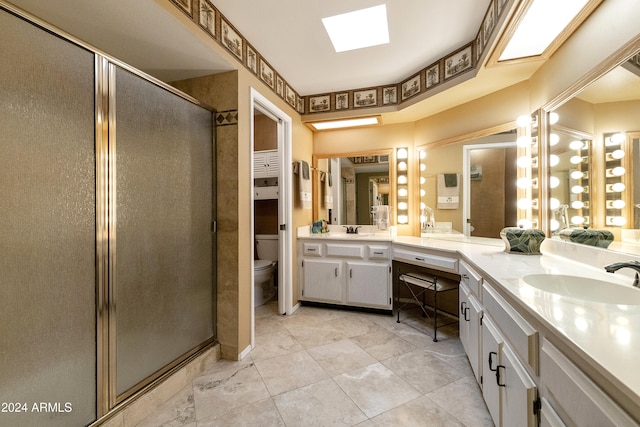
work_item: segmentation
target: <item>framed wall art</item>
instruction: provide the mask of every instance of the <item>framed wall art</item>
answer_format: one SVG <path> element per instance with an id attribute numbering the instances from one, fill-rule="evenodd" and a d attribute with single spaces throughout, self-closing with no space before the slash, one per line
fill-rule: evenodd
<path id="1" fill-rule="evenodd" d="M 390 87 L 385 87 L 382 89 L 383 101 L 383 105 L 397 104 L 398 100 L 397 99 L 397 86 L 388 86 Z"/>
<path id="2" fill-rule="evenodd" d="M 353 104 L 355 108 L 368 107 L 377 106 L 377 89 L 368 89 L 366 90 L 354 91 L 353 98 Z"/>
<path id="3" fill-rule="evenodd" d="M 239 35 L 230 25 L 226 20 L 222 19 L 221 26 L 221 41 L 223 45 L 237 57 L 242 61 L 243 59 L 243 39 Z"/>
<path id="4" fill-rule="evenodd" d="M 421 92 L 421 80 L 420 78 L 421 76 L 419 72 L 418 74 L 414 76 L 402 83 L 401 88 L 401 98 L 403 101 Z"/>
<path id="5" fill-rule="evenodd" d="M 445 80 L 455 76 L 473 67 L 472 54 L 472 44 L 470 44 L 465 47 L 459 51 L 445 58 L 445 62 L 444 77 Z"/>
<path id="6" fill-rule="evenodd" d="M 435 64 L 426 69 L 425 77 L 426 75 L 426 80 L 425 84 L 427 90 L 428 89 L 439 84 L 441 80 L 440 71 L 440 64 L 439 62 Z"/>
<path id="7" fill-rule="evenodd" d="M 192 0 L 173 0 L 174 4 L 178 5 L 182 11 L 189 15 L 191 17 L 193 16 L 192 11 Z"/>
<path id="8" fill-rule="evenodd" d="M 275 88 L 275 75 L 273 69 L 260 57 L 260 76 L 261 80 L 265 82 L 269 86 L 273 89 Z"/>
<path id="9" fill-rule="evenodd" d="M 348 92 L 343 92 L 345 93 L 339 93 L 335 95 L 335 109 L 337 110 L 348 109 L 349 107 L 349 99 Z"/>
<path id="10" fill-rule="evenodd" d="M 199 22 L 200 26 L 208 32 L 215 37 L 216 33 L 216 19 L 215 10 L 209 1 L 210 0 L 199 0 Z"/>
<path id="11" fill-rule="evenodd" d="M 331 106 L 330 99 L 330 95 L 324 95 L 320 96 L 314 96 L 309 98 L 309 108 L 310 112 L 320 112 L 329 111 Z"/>
<path id="12" fill-rule="evenodd" d="M 256 51 L 248 44 L 247 43 L 246 56 L 246 66 L 255 74 L 257 74 L 257 65 L 258 59 Z"/>

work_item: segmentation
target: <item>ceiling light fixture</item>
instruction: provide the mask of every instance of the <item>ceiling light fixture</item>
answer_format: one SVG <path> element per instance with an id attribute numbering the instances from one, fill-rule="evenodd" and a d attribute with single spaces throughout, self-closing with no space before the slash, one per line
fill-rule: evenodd
<path id="1" fill-rule="evenodd" d="M 378 125 L 381 123 L 380 116 L 373 116 L 369 117 L 365 117 L 346 119 L 326 121 L 314 122 L 307 123 L 312 129 L 320 131 L 323 130 L 342 129 L 347 128 Z"/>
<path id="2" fill-rule="evenodd" d="M 340 52 L 352 50 L 389 43 L 389 35 L 386 8 L 385 4 L 351 12 L 321 19 L 329 36 L 336 52 Z"/>
<path id="3" fill-rule="evenodd" d="M 518 26 L 513 36 L 502 53 L 499 59 L 501 61 L 541 55 L 577 16 L 587 4 L 589 0 L 534 0 L 530 5 L 524 17 Z"/>

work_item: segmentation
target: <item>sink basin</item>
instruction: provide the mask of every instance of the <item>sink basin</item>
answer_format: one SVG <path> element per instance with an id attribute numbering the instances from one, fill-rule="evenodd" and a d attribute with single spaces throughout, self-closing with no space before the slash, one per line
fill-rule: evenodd
<path id="1" fill-rule="evenodd" d="M 564 275 L 541 274 L 526 275 L 521 280 L 526 284 L 546 292 L 578 299 L 609 304 L 630 305 L 640 305 L 640 289 L 629 286 L 625 286 L 600 280 L 583 277 Z"/>

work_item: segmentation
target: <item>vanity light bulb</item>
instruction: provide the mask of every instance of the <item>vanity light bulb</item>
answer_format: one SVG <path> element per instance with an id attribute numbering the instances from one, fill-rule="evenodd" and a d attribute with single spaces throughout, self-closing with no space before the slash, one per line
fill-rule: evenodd
<path id="1" fill-rule="evenodd" d="M 559 226 L 560 225 L 558 221 L 554 219 L 551 219 L 550 223 L 551 231 L 555 231 L 558 230 Z"/>
<path id="2" fill-rule="evenodd" d="M 611 218 L 611 223 L 616 226 L 622 226 L 626 224 L 626 219 L 623 217 L 619 216 L 615 216 Z"/>
<path id="3" fill-rule="evenodd" d="M 402 171 L 406 171 L 407 169 L 407 163 L 403 161 L 402 161 L 398 163 L 398 170 Z"/>
<path id="4" fill-rule="evenodd" d="M 400 159 L 407 159 L 408 157 L 408 152 L 406 148 L 401 148 L 397 150 L 397 158 Z"/>
<path id="5" fill-rule="evenodd" d="M 531 166 L 532 164 L 532 159 L 528 156 L 522 156 L 517 159 L 517 166 L 523 168 L 527 168 Z"/>
<path id="6" fill-rule="evenodd" d="M 571 188 L 572 193 L 577 194 L 579 194 L 584 192 L 584 188 L 582 186 L 576 185 Z"/>
<path id="7" fill-rule="evenodd" d="M 612 207 L 616 209 L 623 209 L 626 205 L 626 203 L 622 200 L 615 200 L 611 202 Z"/>
<path id="8" fill-rule="evenodd" d="M 611 155 L 612 158 L 618 160 L 624 158 L 625 154 L 625 153 L 623 150 L 619 149 L 612 152 Z"/>
<path id="9" fill-rule="evenodd" d="M 580 179 L 584 177 L 584 173 L 580 171 L 576 170 L 575 170 L 570 173 L 570 177 L 575 180 Z"/>
<path id="10" fill-rule="evenodd" d="M 516 119 L 517 126 L 521 127 L 525 127 L 531 124 L 532 123 L 532 119 L 530 115 L 521 115 Z"/>
<path id="11" fill-rule="evenodd" d="M 426 195 L 426 191 L 423 189 L 421 189 L 420 192 L 420 197 L 424 197 Z"/>
<path id="12" fill-rule="evenodd" d="M 611 189 L 615 192 L 620 192 L 624 191 L 626 187 L 625 186 L 623 183 L 616 183 L 612 185 L 611 184 Z"/>
<path id="13" fill-rule="evenodd" d="M 560 140 L 560 136 L 554 133 L 551 133 L 550 136 L 550 146 L 554 146 L 558 144 Z"/>
<path id="14" fill-rule="evenodd" d="M 585 221 L 584 217 L 576 215 L 571 218 L 571 223 L 576 225 L 580 225 L 584 223 Z"/>
<path id="15" fill-rule="evenodd" d="M 551 176 L 549 182 L 550 188 L 557 188 L 560 184 L 560 179 L 554 176 Z"/>
<path id="16" fill-rule="evenodd" d="M 420 208 L 421 210 L 426 208 L 426 204 L 423 202 L 420 203 Z"/>
<path id="17" fill-rule="evenodd" d="M 517 146 L 520 147 L 527 147 L 531 145 L 532 145 L 532 140 L 530 136 L 521 136 L 517 138 Z"/>
<path id="18" fill-rule="evenodd" d="M 612 171 L 611 171 L 614 176 L 620 176 L 624 175 L 625 171 L 625 168 L 621 166 L 620 166 L 613 168 Z"/>
<path id="19" fill-rule="evenodd" d="M 550 157 L 550 166 L 553 167 L 557 166 L 560 162 L 560 157 L 554 154 L 551 154 Z"/>
<path id="20" fill-rule="evenodd" d="M 421 159 L 425 159 L 426 157 L 426 151 L 422 150 L 421 150 L 419 154 L 419 158 Z"/>
<path id="21" fill-rule="evenodd" d="M 399 202 L 398 205 L 398 209 L 401 210 L 407 210 L 408 206 L 407 202 Z"/>
<path id="22" fill-rule="evenodd" d="M 401 184 L 407 184 L 408 180 L 406 175 L 399 175 L 398 178 L 398 183 Z"/>
<path id="23" fill-rule="evenodd" d="M 425 184 L 426 180 L 426 178 L 424 177 L 420 177 L 420 183 L 421 185 Z"/>
<path id="24" fill-rule="evenodd" d="M 408 190 L 405 188 L 402 188 L 398 189 L 398 195 L 402 197 L 407 197 L 408 195 Z"/>
<path id="25" fill-rule="evenodd" d="M 571 207 L 574 209 L 580 209 L 584 207 L 584 203 L 582 201 L 576 200 L 578 201 L 574 201 L 571 203 Z"/>
<path id="26" fill-rule="evenodd" d="M 611 135 L 610 139 L 612 143 L 617 145 L 622 143 L 625 139 L 625 134 L 623 133 L 616 133 L 612 135 Z"/>
<path id="27" fill-rule="evenodd" d="M 550 112 L 549 115 L 549 123 L 552 125 L 558 123 L 559 119 L 559 114 L 555 112 Z"/>
<path id="28" fill-rule="evenodd" d="M 408 216 L 406 215 L 399 215 L 398 218 L 398 223 L 403 224 L 407 224 L 408 222 Z"/>
<path id="29" fill-rule="evenodd" d="M 575 155 L 577 156 L 572 156 L 570 159 L 570 163 L 575 164 L 573 165 L 582 163 L 582 159 L 583 160 L 581 156 Z"/>
<path id="30" fill-rule="evenodd" d="M 580 150 L 586 147 L 583 141 L 579 140 L 574 140 L 569 144 L 569 148 L 572 150 Z"/>
<path id="31" fill-rule="evenodd" d="M 426 216 L 422 215 L 420 217 L 420 222 L 422 223 L 426 222 Z"/>
<path id="32" fill-rule="evenodd" d="M 557 209 L 560 207 L 560 203 L 559 199 L 555 198 L 550 198 L 550 208 L 553 210 Z"/>
<path id="33" fill-rule="evenodd" d="M 522 177 L 523 178 L 519 178 L 516 183 L 517 187 L 523 189 L 527 189 L 532 187 L 532 181 L 530 178 Z"/>
<path id="34" fill-rule="evenodd" d="M 422 163 L 420 165 L 420 171 L 425 171 L 426 169 L 426 165 Z"/>
<path id="35" fill-rule="evenodd" d="M 517 207 L 524 210 L 529 209 L 532 205 L 532 203 L 530 199 L 524 198 L 522 198 L 517 201 Z"/>

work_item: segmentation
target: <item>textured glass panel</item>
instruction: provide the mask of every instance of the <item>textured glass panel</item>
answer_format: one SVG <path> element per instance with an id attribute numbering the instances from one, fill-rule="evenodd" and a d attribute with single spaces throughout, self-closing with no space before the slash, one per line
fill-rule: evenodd
<path id="1" fill-rule="evenodd" d="M 116 75 L 116 111 L 117 123 L 116 146 L 116 198 L 115 277 L 117 333 L 117 373 L 116 390 L 119 395 L 183 354 L 213 336 L 213 272 L 211 223 L 212 213 L 212 113 L 119 68 Z"/>
<path id="2" fill-rule="evenodd" d="M 85 50 L 62 40 L 0 9 L 0 169 L 0 402 L 26 403 L 27 414 L 0 412 L 0 426 L 62 426 L 85 425 L 96 419 L 95 212 L 94 97 L 94 55 Z"/>

